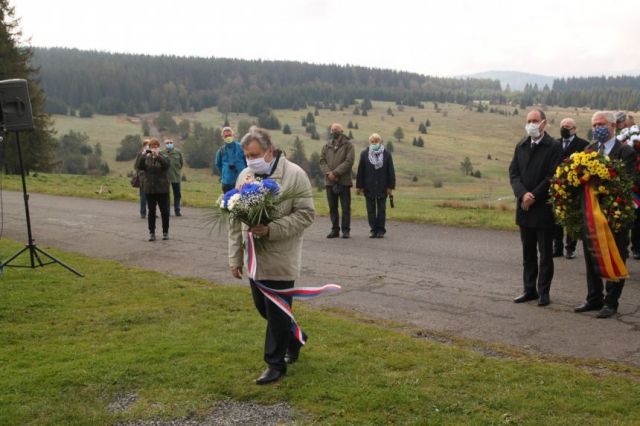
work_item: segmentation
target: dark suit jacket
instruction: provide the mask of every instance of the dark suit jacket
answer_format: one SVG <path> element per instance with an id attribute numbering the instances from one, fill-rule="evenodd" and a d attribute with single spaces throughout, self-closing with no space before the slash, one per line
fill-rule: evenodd
<path id="1" fill-rule="evenodd" d="M 560 143 L 546 133 L 535 148 L 531 149 L 531 138 L 527 137 L 516 145 L 514 155 L 509 168 L 510 181 L 514 194 L 517 198 L 516 223 L 520 226 L 532 228 L 551 228 L 554 224 L 554 219 L 552 207 L 548 202 L 550 181 L 554 175 L 557 165 L 562 161 L 563 151 Z M 522 196 L 528 192 L 534 193 L 536 202 L 525 212 L 521 207 Z"/>
<path id="2" fill-rule="evenodd" d="M 563 160 L 569 157 L 576 152 L 582 152 L 590 143 L 586 140 L 580 138 L 576 135 L 569 145 L 566 151 L 563 150 Z M 562 140 L 559 140 L 561 147 L 563 146 Z"/>
<path id="3" fill-rule="evenodd" d="M 636 179 L 636 160 L 637 156 L 634 149 L 625 143 L 616 140 L 609 154 L 609 158 L 616 160 L 622 160 L 629 178 L 635 181 Z M 598 144 L 596 142 L 589 145 L 584 151 L 597 151 Z"/>

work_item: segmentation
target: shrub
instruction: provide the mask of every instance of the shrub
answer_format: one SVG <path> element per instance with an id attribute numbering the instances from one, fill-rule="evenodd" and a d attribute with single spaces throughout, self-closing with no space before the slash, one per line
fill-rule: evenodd
<path id="1" fill-rule="evenodd" d="M 432 183 L 434 188 L 441 188 L 443 187 L 443 183 L 442 179 L 437 178 L 439 179 L 434 179 Z"/>

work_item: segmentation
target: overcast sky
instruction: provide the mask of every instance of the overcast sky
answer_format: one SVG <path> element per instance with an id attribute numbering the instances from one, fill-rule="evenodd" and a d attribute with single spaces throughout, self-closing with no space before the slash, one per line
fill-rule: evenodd
<path id="1" fill-rule="evenodd" d="M 46 47 L 56 46 L 116 52 L 253 59 L 293 60 L 304 62 L 350 64 L 410 71 L 429 75 L 450 76 L 490 70 L 512 70 L 554 76 L 640 74 L 640 0 L 538 0 L 534 1 L 466 0 L 271 0 L 153 0 L 111 0 L 107 1 L 65 0 L 11 0 L 20 19 L 24 38 L 31 38 L 31 46 Z"/>

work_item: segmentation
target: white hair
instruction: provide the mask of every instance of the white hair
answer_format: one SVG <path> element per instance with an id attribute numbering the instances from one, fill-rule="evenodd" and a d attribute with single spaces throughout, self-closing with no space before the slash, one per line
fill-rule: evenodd
<path id="1" fill-rule="evenodd" d="M 615 114 L 613 112 L 609 111 L 598 111 L 594 113 L 592 117 L 592 121 L 598 117 L 604 117 L 607 121 L 607 122 L 611 124 L 615 124 L 616 122 Z"/>

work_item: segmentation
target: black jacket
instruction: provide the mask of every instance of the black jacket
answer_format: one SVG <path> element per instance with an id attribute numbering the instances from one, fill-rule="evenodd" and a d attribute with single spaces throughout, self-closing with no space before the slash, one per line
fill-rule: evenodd
<path id="1" fill-rule="evenodd" d="M 554 219 L 552 207 L 548 202 L 550 181 L 555 173 L 555 169 L 562 160 L 563 152 L 560 143 L 545 133 L 534 150 L 531 146 L 531 138 L 527 137 L 516 145 L 514 155 L 509 168 L 510 183 L 517 200 L 516 223 L 520 226 L 532 228 L 548 228 L 554 226 Z M 526 211 L 521 208 L 522 198 L 526 192 L 531 192 L 535 197 L 535 203 Z"/>
<path id="2" fill-rule="evenodd" d="M 623 161 L 628 177 L 635 182 L 636 178 L 636 161 L 637 157 L 635 149 L 626 144 L 616 140 L 611 150 L 608 155 L 610 159 Z M 584 151 L 597 151 L 598 143 L 594 142 L 587 147 Z"/>
<path id="3" fill-rule="evenodd" d="M 584 151 L 586 147 L 590 144 L 587 140 L 581 138 L 576 135 L 573 139 L 569 144 L 566 151 L 563 149 L 563 160 L 569 157 L 576 152 L 580 152 Z M 563 147 L 563 143 L 561 139 L 560 142 L 561 147 Z"/>
<path id="4" fill-rule="evenodd" d="M 160 154 L 156 157 L 149 155 L 140 156 L 136 163 L 136 169 L 144 171 L 144 174 L 141 181 L 141 188 L 144 193 L 153 194 L 161 194 L 169 192 L 169 186 L 168 171 L 170 164 L 167 158 Z"/>
<path id="5" fill-rule="evenodd" d="M 386 196 L 386 189 L 395 189 L 395 172 L 391 153 L 386 150 L 383 153 L 383 163 L 382 167 L 376 170 L 369 160 L 368 155 L 369 149 L 367 148 L 361 152 L 356 181 L 356 188 L 364 190 L 365 197 L 375 197 Z"/>

